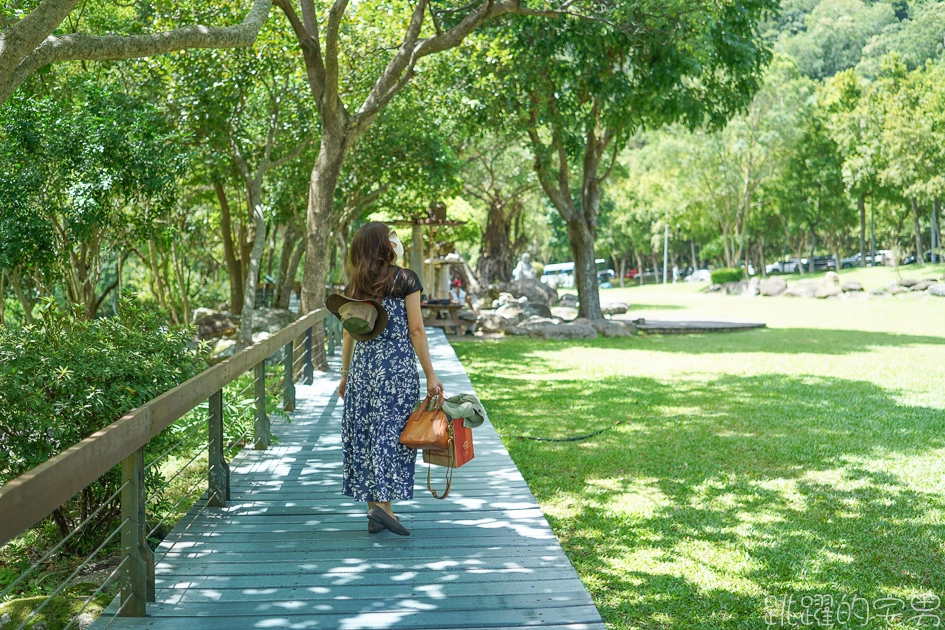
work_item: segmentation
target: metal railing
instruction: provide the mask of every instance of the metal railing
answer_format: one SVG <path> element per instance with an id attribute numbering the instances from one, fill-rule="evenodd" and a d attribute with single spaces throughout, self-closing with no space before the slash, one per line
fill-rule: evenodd
<path id="1" fill-rule="evenodd" d="M 120 523 L 98 545 L 47 598 L 20 623 L 22 629 L 116 538 L 120 536 L 120 562 L 66 627 L 74 627 L 77 617 L 116 577 L 120 579 L 120 604 L 115 615 L 145 617 L 147 602 L 154 602 L 154 554 L 148 541 L 185 500 L 195 501 L 195 491 L 200 490 L 208 507 L 224 507 L 230 496 L 230 473 L 226 455 L 244 443 L 251 430 L 253 446 L 257 450 L 269 448 L 272 440 L 266 390 L 267 365 L 273 355 L 281 351 L 282 411 L 295 410 L 295 382 L 300 379 L 307 384 L 314 382 L 313 339 L 324 335 L 312 333 L 323 322 L 328 354 L 334 354 L 341 336 L 340 324 L 323 309 L 312 311 L 266 339 L 260 341 L 136 409 L 25 474 L 0 486 L 0 547 L 31 529 L 61 506 L 120 464 L 121 484 L 101 505 L 40 559 L 21 573 L 0 595 L 0 601 L 37 571 L 69 542 L 78 540 L 104 509 L 116 509 L 114 502 L 120 501 Z M 198 459 L 206 452 L 206 471 L 151 529 L 148 525 L 145 475 L 186 442 L 205 429 L 207 439 L 195 453 L 187 452 L 188 460 L 149 498 L 158 500 L 172 482 L 194 472 L 188 468 L 199 464 Z M 253 390 L 253 426 L 227 445 L 224 428 L 225 388 L 251 369 L 253 382 L 241 392 L 230 392 L 232 398 Z M 157 436 L 205 403 L 207 421 L 188 428 L 184 422 L 180 436 L 174 436 L 172 445 L 146 463 L 146 446 Z"/>

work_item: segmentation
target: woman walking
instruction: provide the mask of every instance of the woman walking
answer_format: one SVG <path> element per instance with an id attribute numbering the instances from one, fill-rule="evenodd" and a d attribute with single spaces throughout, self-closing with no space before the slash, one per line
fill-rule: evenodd
<path id="1" fill-rule="evenodd" d="M 343 460 L 343 494 L 368 503 L 368 531 L 373 534 L 385 529 L 400 535 L 411 534 L 394 515 L 391 504 L 394 499 L 409 500 L 413 497 L 416 451 L 400 444 L 399 437 L 421 393 L 416 363 L 418 357 L 425 375 L 427 394 L 442 395 L 443 388 L 433 369 L 420 308 L 421 283 L 415 272 L 395 266 L 396 259 L 403 255 L 403 247 L 396 235 L 382 222 L 371 222 L 361 227 L 353 237 L 349 252 L 349 283 L 344 296 L 332 295 L 327 302 L 328 308 L 342 319 L 345 329 L 342 353 L 341 380 L 338 391 L 344 402 L 342 426 Z"/>

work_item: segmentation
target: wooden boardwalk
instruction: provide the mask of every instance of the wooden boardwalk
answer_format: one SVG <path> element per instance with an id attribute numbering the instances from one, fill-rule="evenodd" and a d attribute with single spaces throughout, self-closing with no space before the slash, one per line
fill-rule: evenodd
<path id="1" fill-rule="evenodd" d="M 341 629 L 380 628 L 547 628 L 604 629 L 600 616 L 494 429 L 487 424 L 474 430 L 476 458 L 457 471 L 447 500 L 434 500 L 426 489 L 426 465 L 418 461 L 414 501 L 395 503 L 395 509 L 413 535 L 367 534 L 366 506 L 341 495 L 340 401 L 336 395 L 336 371 L 297 388 L 297 409 L 290 425 L 273 418 L 273 433 L 279 441 L 267 451 L 243 450 L 231 463 L 232 497 L 225 509 L 196 505 L 156 551 L 156 602 L 148 605 L 147 618 L 115 618 L 110 627 L 201 630 L 258 628 Z M 473 391 L 470 381 L 442 332 L 430 330 L 431 353 L 447 393 Z M 443 488 L 443 469 L 434 467 L 435 487 Z M 107 610 L 95 627 L 104 627 L 110 616 Z"/>

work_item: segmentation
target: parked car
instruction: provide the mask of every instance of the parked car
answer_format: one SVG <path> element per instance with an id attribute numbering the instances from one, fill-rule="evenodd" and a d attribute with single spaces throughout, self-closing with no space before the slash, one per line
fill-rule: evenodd
<path id="1" fill-rule="evenodd" d="M 903 265 L 916 264 L 916 255 L 911 255 L 903 260 Z M 932 262 L 932 250 L 927 250 L 923 257 L 925 262 L 929 263 Z"/>
<path id="2" fill-rule="evenodd" d="M 686 282 L 709 282 L 711 279 L 711 275 L 709 269 L 700 269 L 694 271 L 690 274 L 685 277 L 684 280 Z"/>
<path id="3" fill-rule="evenodd" d="M 779 261 L 766 265 L 766 273 L 769 275 L 776 274 L 797 273 L 800 271 L 799 267 L 800 261 L 796 258 L 792 258 L 786 261 Z M 802 259 L 803 265 L 807 263 L 807 259 Z"/>
<path id="4" fill-rule="evenodd" d="M 635 269 L 625 270 L 624 277 L 626 279 L 634 279 L 638 277 L 640 275 L 638 270 Z"/>

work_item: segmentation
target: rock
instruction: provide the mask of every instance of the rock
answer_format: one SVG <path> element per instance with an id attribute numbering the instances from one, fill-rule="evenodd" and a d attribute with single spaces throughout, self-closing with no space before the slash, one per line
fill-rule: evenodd
<path id="1" fill-rule="evenodd" d="M 761 279 L 757 276 L 749 279 L 748 284 L 748 295 L 753 297 L 760 294 L 760 285 Z"/>
<path id="2" fill-rule="evenodd" d="M 95 619 L 90 613 L 84 612 L 75 618 L 74 622 L 76 627 L 80 630 L 86 630 L 93 623 Z"/>
<path id="3" fill-rule="evenodd" d="M 759 282 L 759 294 L 766 296 L 777 296 L 783 294 L 787 288 L 787 283 L 780 276 L 771 276 Z"/>
<path id="4" fill-rule="evenodd" d="M 593 339 L 597 338 L 597 333 L 592 327 L 583 325 L 577 325 L 573 324 L 565 324 L 545 326 L 531 331 L 530 336 L 543 339 L 567 340 L 576 339 Z"/>
<path id="5" fill-rule="evenodd" d="M 480 332 L 487 333 L 492 333 L 505 332 L 511 325 L 507 319 L 495 314 L 489 314 L 487 315 L 481 315 L 477 322 L 477 328 Z"/>
<path id="6" fill-rule="evenodd" d="M 940 283 L 931 286 L 928 290 L 928 293 L 931 295 L 941 297 L 945 297 L 945 284 Z"/>
<path id="7" fill-rule="evenodd" d="M 703 292 L 710 293 L 714 293 L 721 292 L 723 287 L 721 284 L 710 284 Z"/>
<path id="8" fill-rule="evenodd" d="M 217 313 L 205 316 L 199 319 L 195 319 L 194 323 L 197 329 L 197 339 L 203 340 L 227 337 L 233 336 L 237 330 L 236 323 L 227 314 L 221 313 Z"/>
<path id="9" fill-rule="evenodd" d="M 31 630 L 47 630 L 46 624 L 42 622 L 38 622 L 31 626 Z"/>
<path id="10" fill-rule="evenodd" d="M 9 613 L 5 613 L 2 615 L 0 615 L 0 627 L 3 627 L 10 623 L 12 619 Z"/>
<path id="11" fill-rule="evenodd" d="M 253 314 L 253 332 L 266 332 L 272 334 L 277 332 L 292 323 L 296 318 L 296 314 L 286 309 L 259 308 L 255 310 Z"/>
<path id="12" fill-rule="evenodd" d="M 850 281 L 842 284 L 841 289 L 844 293 L 851 292 L 860 292 L 864 291 L 862 284 L 858 282 L 854 281 Z"/>
<path id="13" fill-rule="evenodd" d="M 549 306 L 555 305 L 558 300 L 557 290 L 536 279 L 523 279 L 506 283 L 502 283 L 498 285 L 499 292 L 507 292 L 516 297 L 527 297 L 528 301 L 533 302 L 539 302 Z"/>
<path id="14" fill-rule="evenodd" d="M 566 322 L 569 322 L 577 318 L 578 314 L 577 308 L 568 306 L 557 306 L 550 309 L 553 317 L 557 317 Z"/>
<path id="15" fill-rule="evenodd" d="M 514 325 L 520 323 L 525 317 L 523 306 L 516 304 L 504 304 L 495 310 L 495 315 L 506 319 L 509 323 Z"/>
<path id="16" fill-rule="evenodd" d="M 880 296 L 885 295 L 887 294 L 889 290 L 885 288 L 881 287 L 877 288 L 870 291 L 870 295 L 876 296 Z"/>
<path id="17" fill-rule="evenodd" d="M 896 285 L 891 289 L 890 293 L 893 295 L 897 295 L 909 292 L 909 289 L 906 288 L 898 285 Z"/>
<path id="18" fill-rule="evenodd" d="M 531 331 L 543 327 L 562 324 L 561 320 L 553 318 L 546 318 L 538 316 L 531 316 L 521 322 L 518 326 L 528 331 Z"/>
<path id="19" fill-rule="evenodd" d="M 928 279 L 920 281 L 920 282 L 913 286 L 913 291 L 919 292 L 928 290 L 932 285 L 938 284 L 937 280 Z"/>
<path id="20" fill-rule="evenodd" d="M 191 321 L 195 322 L 201 319 L 210 315 L 216 315 L 219 311 L 209 308 L 201 307 L 196 309 L 192 312 Z"/>
<path id="21" fill-rule="evenodd" d="M 601 303 L 601 310 L 603 315 L 610 315 L 625 314 L 629 309 L 629 305 L 623 302 L 617 301 L 609 301 Z"/>
<path id="22" fill-rule="evenodd" d="M 911 289 L 921 281 L 915 278 L 908 278 L 901 281 L 901 286 Z"/>
<path id="23" fill-rule="evenodd" d="M 571 293 L 567 293 L 562 296 L 559 301 L 559 306 L 575 308 L 579 305 L 578 295 Z"/>
<path id="24" fill-rule="evenodd" d="M 511 325 L 504 331 L 506 335 L 517 336 L 528 335 L 530 330 L 515 325 Z"/>
<path id="25" fill-rule="evenodd" d="M 537 302 L 527 302 L 523 307 L 523 313 L 526 318 L 535 316 L 548 318 L 552 317 L 552 313 L 550 309 L 546 304 Z"/>
<path id="26" fill-rule="evenodd" d="M 214 344 L 209 357 L 210 361 L 219 361 L 232 356 L 236 353 L 237 341 L 232 339 L 220 339 Z"/>
<path id="27" fill-rule="evenodd" d="M 807 280 L 802 280 L 789 287 L 784 293 L 785 296 L 811 298 L 813 298 L 817 292 L 821 288 L 815 281 Z"/>
<path id="28" fill-rule="evenodd" d="M 606 338 L 623 337 L 628 337 L 632 335 L 632 331 L 620 323 L 610 320 L 591 320 L 590 325 L 598 334 Z"/>
<path id="29" fill-rule="evenodd" d="M 813 297 L 819 299 L 823 299 L 834 296 L 838 295 L 842 292 L 839 288 L 835 287 L 819 287 L 814 294 Z"/>
<path id="30" fill-rule="evenodd" d="M 840 288 L 840 280 L 839 276 L 836 272 L 830 271 L 825 274 L 825 280 L 827 288 Z"/>

